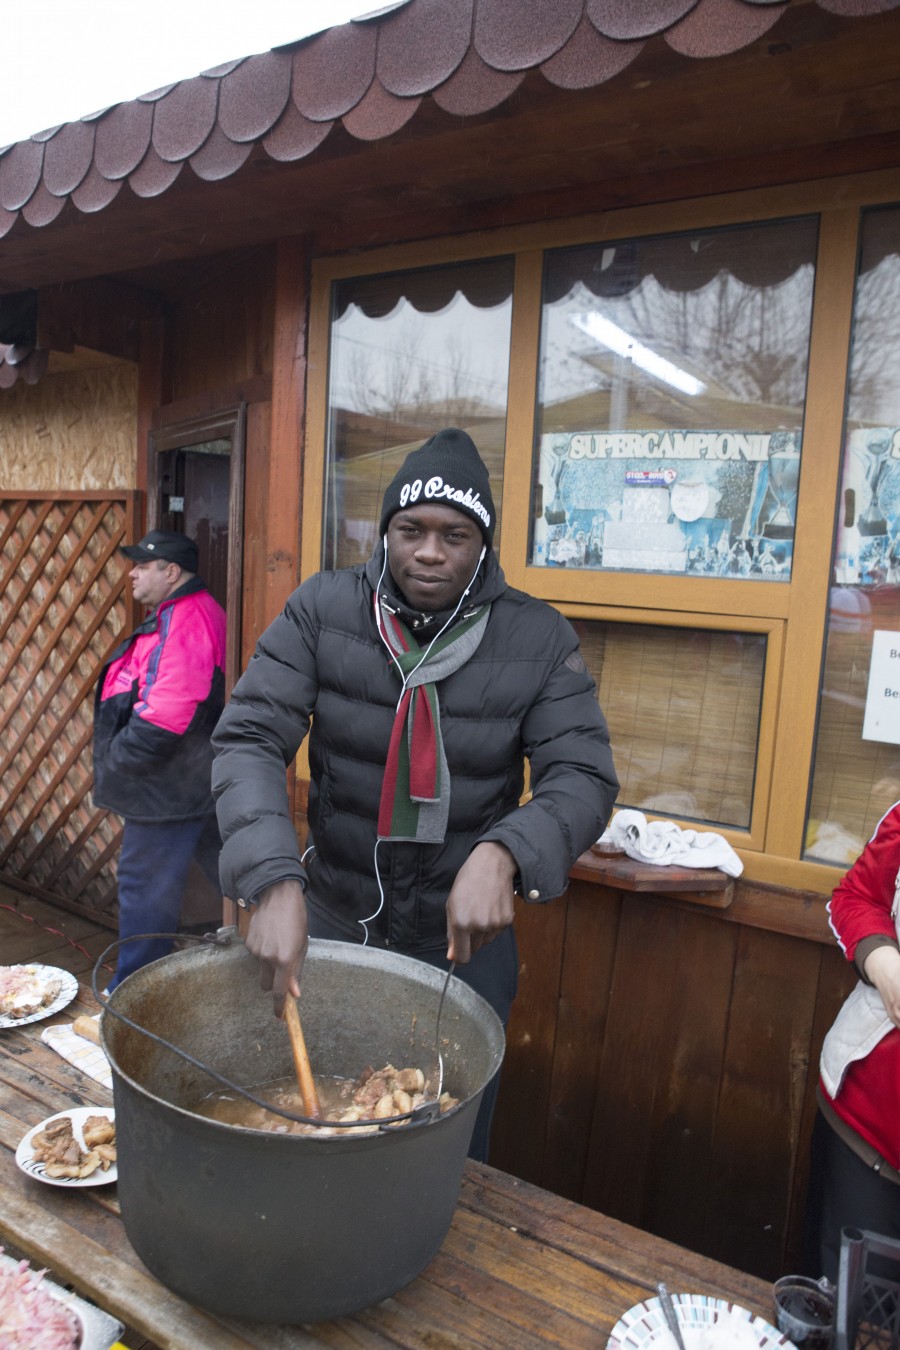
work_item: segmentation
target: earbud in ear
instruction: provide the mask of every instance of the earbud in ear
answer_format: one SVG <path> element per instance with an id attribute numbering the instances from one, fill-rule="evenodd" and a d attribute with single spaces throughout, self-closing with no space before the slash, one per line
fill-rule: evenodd
<path id="1" fill-rule="evenodd" d="M 475 571 L 466 589 L 463 594 L 467 596 L 471 590 L 477 576 L 481 561 L 486 557 L 487 547 L 485 544 L 482 548 Z"/>
<path id="2" fill-rule="evenodd" d="M 383 543 L 385 554 L 387 554 L 388 550 L 388 537 L 386 533 L 383 537 Z"/>

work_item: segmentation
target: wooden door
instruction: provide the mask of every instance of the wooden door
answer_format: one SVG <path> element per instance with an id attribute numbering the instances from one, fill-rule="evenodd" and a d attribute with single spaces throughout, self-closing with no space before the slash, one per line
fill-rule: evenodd
<path id="1" fill-rule="evenodd" d="M 175 529 L 197 540 L 200 574 L 227 614 L 226 688 L 229 692 L 241 671 L 241 606 L 243 559 L 244 459 L 246 407 L 244 403 L 203 416 L 160 426 L 151 431 L 148 515 L 148 528 Z"/>
<path id="2" fill-rule="evenodd" d="M 230 444 L 226 449 L 213 451 L 188 447 L 160 453 L 158 457 L 161 508 L 159 518 L 160 528 L 180 531 L 197 541 L 200 562 L 199 572 L 217 601 L 226 609 L 228 600 L 229 511 L 231 461 Z"/>

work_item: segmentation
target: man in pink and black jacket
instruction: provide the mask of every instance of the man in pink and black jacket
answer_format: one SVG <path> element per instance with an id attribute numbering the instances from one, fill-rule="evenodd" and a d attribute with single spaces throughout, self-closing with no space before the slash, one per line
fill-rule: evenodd
<path id="1" fill-rule="evenodd" d="M 195 858 L 215 888 L 220 844 L 210 783 L 212 755 L 210 736 L 224 707 L 226 615 L 198 575 L 198 554 L 195 542 L 181 533 L 154 530 L 137 545 L 119 549 L 133 564 L 130 575 L 135 599 L 150 609 L 146 619 L 111 653 L 99 680 L 95 701 L 93 753 L 95 805 L 115 812 L 125 819 L 118 869 L 119 935 L 122 939 L 145 933 L 177 933 L 189 869 Z M 150 939 L 122 945 L 109 991 L 134 970 L 167 953 L 172 942 Z"/>

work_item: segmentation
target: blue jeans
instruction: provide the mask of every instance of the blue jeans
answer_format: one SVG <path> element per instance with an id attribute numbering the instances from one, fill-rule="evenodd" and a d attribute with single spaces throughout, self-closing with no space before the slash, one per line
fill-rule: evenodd
<path id="1" fill-rule="evenodd" d="M 471 987 L 488 1002 L 506 1028 L 518 984 L 518 952 L 514 929 L 510 926 L 478 951 L 467 964 L 455 966 L 454 975 Z M 468 1154 L 475 1161 L 488 1162 L 491 1125 L 499 1091 L 500 1075 L 499 1071 L 485 1089 L 476 1118 Z M 347 935 L 330 922 L 327 915 L 309 905 L 309 937 L 348 941 Z M 443 949 L 429 952 L 408 952 L 404 953 L 443 971 L 447 970 L 449 964 Z"/>
<path id="2" fill-rule="evenodd" d="M 174 934 L 178 932 L 189 869 L 195 857 L 206 876 L 218 886 L 217 868 L 221 843 L 215 816 L 172 822 L 146 823 L 125 820 L 118 867 L 119 939 L 142 934 Z M 171 938 L 149 938 L 143 941 L 127 942 L 118 949 L 116 972 L 107 987 L 110 992 L 132 972 L 170 952 L 173 945 Z"/>

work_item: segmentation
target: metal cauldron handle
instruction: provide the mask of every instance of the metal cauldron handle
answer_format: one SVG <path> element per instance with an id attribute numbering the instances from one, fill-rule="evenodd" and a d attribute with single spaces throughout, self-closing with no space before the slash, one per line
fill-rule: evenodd
<path id="1" fill-rule="evenodd" d="M 141 934 L 114 941 L 99 956 L 93 968 L 91 984 L 93 993 L 102 1010 L 195 1067 L 222 1085 L 267 1111 L 294 1122 L 330 1130 L 376 1129 L 386 1132 L 399 1125 L 407 1126 L 431 1123 L 440 1116 L 440 1089 L 436 1098 L 422 1103 L 409 1112 L 377 1120 L 339 1121 L 324 1121 L 293 1113 L 259 1097 L 198 1060 L 186 1051 L 147 1029 L 112 1007 L 109 998 L 100 994 L 97 981 L 98 973 L 111 953 L 127 943 L 155 939 L 189 941 L 215 948 L 228 948 L 240 936 L 236 926 L 230 925 L 204 935 L 160 933 Z M 439 1056 L 441 1086 L 443 1081 L 443 1064 Z M 446 983 L 441 996 L 441 1005 L 446 988 Z"/>

